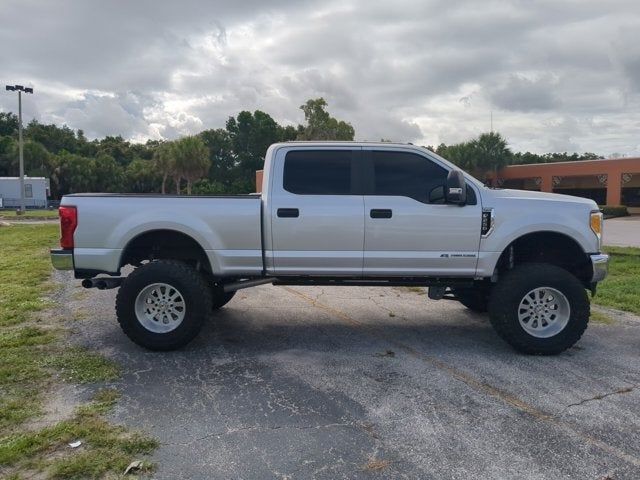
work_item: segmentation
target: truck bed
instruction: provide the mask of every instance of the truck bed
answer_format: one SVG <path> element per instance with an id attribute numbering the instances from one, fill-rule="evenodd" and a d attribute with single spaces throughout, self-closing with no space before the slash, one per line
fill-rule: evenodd
<path id="1" fill-rule="evenodd" d="M 261 232 L 261 198 L 259 194 L 239 195 L 199 196 L 116 194 L 72 194 L 64 197 L 62 204 L 77 207 L 78 225 L 75 233 L 74 265 L 77 270 L 99 270 L 116 273 L 121 266 L 121 255 L 127 244 L 139 235 L 157 231 L 168 230 L 182 233 L 197 241 L 204 249 L 214 273 L 227 275 L 240 274 L 245 275 L 258 274 L 263 270 Z"/>

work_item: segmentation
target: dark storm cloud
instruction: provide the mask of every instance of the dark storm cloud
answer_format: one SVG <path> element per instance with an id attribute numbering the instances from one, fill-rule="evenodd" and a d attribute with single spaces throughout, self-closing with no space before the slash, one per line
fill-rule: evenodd
<path id="1" fill-rule="evenodd" d="M 222 127 L 227 118 L 243 109 L 267 111 L 280 122 L 293 125 L 304 120 L 298 107 L 308 98 L 325 96 L 333 114 L 354 124 L 358 138 L 372 140 L 383 138 L 428 144 L 461 141 L 488 129 L 491 111 L 496 128 L 505 134 L 514 148 L 535 150 L 570 149 L 640 154 L 636 129 L 640 121 L 640 48 L 636 39 L 640 21 L 640 6 L 637 1 L 529 0 L 492 1 L 400 0 L 391 3 L 362 0 L 250 1 L 237 2 L 202 0 L 167 2 L 5 0 L 0 11 L 0 42 L 11 47 L 0 50 L 0 74 L 5 83 L 32 82 L 37 94 L 25 103 L 25 114 L 83 129 L 89 137 L 120 133 L 131 139 L 170 138 L 208 128 Z M 14 97 L 0 96 L 0 110 L 13 109 Z"/>
<path id="2" fill-rule="evenodd" d="M 561 102 L 555 93 L 555 83 L 551 78 L 533 79 L 529 79 L 516 75 L 510 75 L 508 80 L 490 91 L 489 94 L 491 102 L 496 106 L 505 110 L 525 112 L 538 111 L 548 111 L 561 106 Z"/>

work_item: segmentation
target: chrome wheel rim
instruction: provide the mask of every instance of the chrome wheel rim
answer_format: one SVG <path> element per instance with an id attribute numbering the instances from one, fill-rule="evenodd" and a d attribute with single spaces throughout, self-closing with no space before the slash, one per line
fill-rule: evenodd
<path id="1" fill-rule="evenodd" d="M 174 330 L 181 324 L 184 319 L 186 311 L 186 304 L 182 295 L 175 287 L 165 283 L 155 283 L 149 285 L 139 292 L 135 302 L 135 311 L 137 319 L 144 328 L 155 333 L 167 333 Z"/>
<path id="2" fill-rule="evenodd" d="M 522 299 L 519 305 L 518 312 L 518 318 L 521 326 L 528 334 L 538 338 L 548 338 L 556 335 L 562 331 L 568 323 L 570 318 L 570 305 L 566 296 L 558 290 L 550 287 L 539 287 L 528 292 Z"/>

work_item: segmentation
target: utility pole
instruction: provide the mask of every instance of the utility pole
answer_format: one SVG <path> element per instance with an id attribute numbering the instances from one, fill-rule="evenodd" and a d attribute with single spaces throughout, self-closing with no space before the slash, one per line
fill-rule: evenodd
<path id="1" fill-rule="evenodd" d="M 25 197 L 24 174 L 23 142 L 22 130 L 22 113 L 21 96 L 22 92 L 33 94 L 33 88 L 26 87 L 26 88 L 21 85 L 6 85 L 6 91 L 18 91 L 18 97 L 19 109 L 18 115 L 19 123 L 18 127 L 19 137 L 19 167 L 20 189 L 20 214 L 24 214 L 26 209 L 25 206 Z"/>

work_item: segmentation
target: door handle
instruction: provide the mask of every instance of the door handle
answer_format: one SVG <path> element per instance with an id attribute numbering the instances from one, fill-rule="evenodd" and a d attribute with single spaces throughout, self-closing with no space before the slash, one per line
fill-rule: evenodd
<path id="1" fill-rule="evenodd" d="M 371 209 L 370 212 L 370 217 L 373 218 L 392 218 L 392 210 L 390 209 Z"/>
<path id="2" fill-rule="evenodd" d="M 297 208 L 278 208 L 277 211 L 277 216 L 281 218 L 295 218 L 299 217 L 299 209 Z"/>

